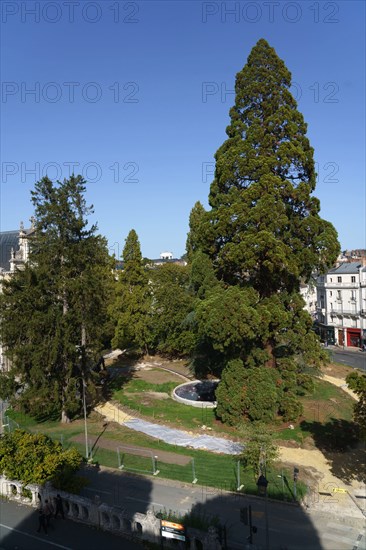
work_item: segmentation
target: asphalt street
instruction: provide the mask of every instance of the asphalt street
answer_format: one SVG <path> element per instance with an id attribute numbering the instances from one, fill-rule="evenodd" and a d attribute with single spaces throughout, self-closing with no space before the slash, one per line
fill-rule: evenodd
<path id="1" fill-rule="evenodd" d="M 206 516 L 219 516 L 222 523 L 226 526 L 229 548 L 234 550 L 244 549 L 249 528 L 240 522 L 240 509 L 251 504 L 253 512 L 253 523 L 258 529 L 254 542 L 261 548 L 266 548 L 266 504 L 264 498 L 249 497 L 200 486 L 180 484 L 157 478 L 130 475 L 122 472 L 93 468 L 88 468 L 87 473 L 90 483 L 83 493 L 90 498 L 99 495 L 102 501 L 122 509 L 131 514 L 138 512 L 146 513 L 147 508 L 156 512 L 162 509 L 171 510 L 183 514 L 191 510 Z M 344 525 L 332 516 L 316 514 L 310 515 L 300 507 L 279 502 L 267 501 L 268 530 L 271 550 L 285 549 L 290 550 L 349 550 L 357 544 L 357 548 L 361 550 L 362 532 L 362 520 L 355 526 Z"/>
<path id="2" fill-rule="evenodd" d="M 124 538 L 115 536 L 70 520 L 60 518 L 52 521 L 47 536 L 43 533 L 37 533 L 38 523 L 38 512 L 32 508 L 4 500 L 0 500 L 0 550 L 86 550 L 99 550 L 104 548 L 110 550 L 142 550 L 142 546 Z"/>
<path id="3" fill-rule="evenodd" d="M 357 351 L 353 351 L 343 350 L 339 348 L 333 348 L 328 347 L 329 350 L 334 361 L 355 368 L 366 371 L 366 352 Z"/>

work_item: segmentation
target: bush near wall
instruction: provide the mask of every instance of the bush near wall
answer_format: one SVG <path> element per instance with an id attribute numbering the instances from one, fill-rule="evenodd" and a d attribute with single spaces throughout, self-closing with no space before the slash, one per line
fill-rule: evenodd
<path id="1" fill-rule="evenodd" d="M 25 484 L 32 483 L 42 484 L 51 480 L 54 486 L 61 489 L 65 489 L 73 484 L 74 476 L 75 472 L 79 469 L 83 459 L 79 452 L 74 448 L 63 450 L 61 443 L 53 440 L 45 434 L 33 434 L 17 428 L 14 432 L 5 434 L 0 439 L 0 472 L 9 479 L 17 479 Z"/>

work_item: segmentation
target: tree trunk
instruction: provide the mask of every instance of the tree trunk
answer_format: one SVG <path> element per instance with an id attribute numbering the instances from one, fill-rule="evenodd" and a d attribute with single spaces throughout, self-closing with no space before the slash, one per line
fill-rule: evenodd
<path id="1" fill-rule="evenodd" d="M 70 423 L 71 421 L 71 420 L 67 413 L 65 409 L 66 395 L 67 384 L 66 386 L 62 388 L 62 403 L 61 422 L 64 423 Z"/>
<path id="2" fill-rule="evenodd" d="M 269 368 L 275 368 L 276 366 L 276 361 L 273 352 L 273 345 L 271 341 L 269 340 L 268 340 L 265 346 L 265 350 L 268 354 L 269 355 L 269 359 L 266 361 L 265 366 Z"/>
<path id="3" fill-rule="evenodd" d="M 62 410 L 61 417 L 61 423 L 70 423 L 71 421 L 71 420 L 67 414 L 64 410 Z"/>
<path id="4" fill-rule="evenodd" d="M 61 423 L 69 423 L 72 421 L 68 415 L 65 410 L 66 392 L 68 384 L 68 378 L 67 373 L 68 367 L 67 362 L 67 358 L 64 352 L 63 363 L 63 375 L 64 377 L 62 391 L 62 402 Z M 65 288 L 63 288 L 62 294 L 63 316 L 66 316 L 68 311 L 68 304 L 66 296 Z M 64 260 L 63 256 L 61 256 L 61 267 L 63 266 Z"/>

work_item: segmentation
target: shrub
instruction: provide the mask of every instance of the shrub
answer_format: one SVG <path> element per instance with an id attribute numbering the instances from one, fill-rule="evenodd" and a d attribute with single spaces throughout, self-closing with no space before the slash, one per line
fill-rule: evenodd
<path id="1" fill-rule="evenodd" d="M 50 481 L 57 484 L 60 490 L 79 468 L 83 459 L 77 450 L 73 448 L 64 451 L 60 442 L 54 441 L 46 435 L 42 434 L 32 434 L 23 430 L 17 429 L 12 433 L 8 433 L 3 435 L 0 440 L 0 472 L 3 472 L 8 478 L 19 480 L 25 484 L 32 483 L 42 484 L 47 481 Z"/>
<path id="2" fill-rule="evenodd" d="M 296 420 L 302 415 L 303 411 L 303 407 L 294 394 L 289 392 L 283 394 L 280 405 L 279 412 L 283 417 L 284 421 L 289 421 Z"/>
<path id="3" fill-rule="evenodd" d="M 282 381 L 277 370 L 260 367 L 258 368 L 248 369 L 245 392 L 245 411 L 248 417 L 254 421 L 269 421 L 273 419 L 278 408 L 278 389 L 281 385 Z"/>

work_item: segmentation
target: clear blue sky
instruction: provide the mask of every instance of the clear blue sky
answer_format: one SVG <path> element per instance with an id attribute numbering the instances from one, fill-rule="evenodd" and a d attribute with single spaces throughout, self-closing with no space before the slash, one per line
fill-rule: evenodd
<path id="1" fill-rule="evenodd" d="M 87 200 L 94 205 L 100 232 L 108 238 L 111 250 L 120 256 L 128 231 L 133 227 L 139 235 L 143 255 L 151 258 L 168 249 L 178 258 L 184 253 L 189 213 L 197 199 L 206 206 L 213 167 L 213 155 L 224 140 L 236 72 L 242 69 L 252 48 L 261 36 L 272 45 L 292 73 L 298 105 L 308 124 L 308 133 L 318 164 L 319 179 L 315 194 L 321 199 L 322 215 L 336 226 L 343 249 L 365 247 L 365 7 L 364 1 L 311 2 L 231 2 L 170 1 L 122 2 L 115 1 L 43 2 L 3 0 L 1 4 L 2 17 L 1 180 L 0 230 L 17 229 L 20 219 L 27 223 L 32 213 L 30 193 L 36 179 L 48 170 L 51 179 L 68 177 L 71 163 L 80 163 L 73 169 L 89 178 Z"/>

